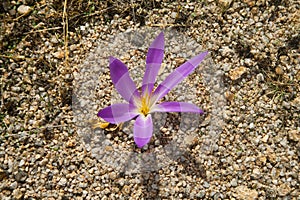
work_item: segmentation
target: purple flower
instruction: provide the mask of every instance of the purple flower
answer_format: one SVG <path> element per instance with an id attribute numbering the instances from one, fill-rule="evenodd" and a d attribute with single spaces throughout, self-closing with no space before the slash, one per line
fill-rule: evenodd
<path id="1" fill-rule="evenodd" d="M 116 124 L 136 118 L 134 125 L 134 140 L 137 146 L 141 148 L 149 142 L 152 136 L 153 130 L 153 125 L 151 113 L 156 112 L 187 112 L 203 114 L 203 111 L 194 104 L 183 102 L 168 102 L 156 103 L 162 98 L 173 88 L 192 72 L 198 66 L 208 53 L 209 52 L 203 52 L 192 58 L 180 66 L 166 78 L 163 82 L 159 84 L 157 88 L 153 90 L 157 75 L 163 59 L 164 53 L 164 35 L 162 31 L 149 47 L 146 60 L 146 69 L 142 84 L 141 91 L 139 91 L 130 76 L 126 65 L 116 58 L 112 57 L 109 58 L 110 66 L 110 73 L 112 81 L 115 87 L 120 94 L 128 103 L 120 103 L 114 104 L 103 109 L 98 112 L 98 116 L 110 123 Z"/>

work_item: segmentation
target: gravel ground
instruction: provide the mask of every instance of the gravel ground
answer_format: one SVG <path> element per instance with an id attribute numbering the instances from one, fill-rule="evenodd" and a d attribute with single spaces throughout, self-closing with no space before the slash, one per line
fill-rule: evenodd
<path id="1" fill-rule="evenodd" d="M 28 1 L 5 1 L 0 2 L 0 71 L 1 75 L 0 152 L 0 199 L 296 199 L 300 199 L 300 173 L 299 169 L 300 147 L 300 57 L 299 53 L 300 27 L 300 3 L 295 0 L 241 0 L 213 0 L 177 2 L 159 0 L 153 1 L 92 1 L 70 1 L 63 2 L 54 0 Z M 143 151 L 134 147 L 130 133 L 130 124 L 111 132 L 98 129 L 95 114 L 101 108 L 108 105 L 115 97 L 108 74 L 107 55 L 100 55 L 99 45 L 108 44 L 111 38 L 117 38 L 125 32 L 138 32 L 146 30 L 171 30 L 196 41 L 201 50 L 210 50 L 209 65 L 220 83 L 208 82 L 204 70 L 192 75 L 185 84 L 197 85 L 196 91 L 191 90 L 192 100 L 206 111 L 199 126 L 192 130 L 193 135 L 186 144 L 175 150 L 179 152 L 178 156 L 173 157 L 164 165 L 157 164 L 149 166 L 132 164 L 129 168 L 119 169 L 113 162 L 118 159 L 123 167 L 122 152 L 133 152 L 132 157 L 148 155 L 161 147 L 168 146 L 180 131 L 175 123 L 185 115 L 166 114 L 167 127 L 158 126 L 163 134 L 172 136 L 164 143 L 157 143 L 158 137 Z M 94 113 L 87 112 L 89 122 L 83 120 L 85 126 L 89 126 L 92 134 L 104 134 L 109 144 L 105 150 L 120 153 L 107 162 L 93 150 L 92 144 L 97 142 L 96 138 L 85 139 L 76 114 L 77 102 L 74 98 L 78 93 L 78 75 L 89 66 L 98 66 L 106 67 L 100 70 L 98 87 L 95 92 Z M 150 39 L 142 40 L 140 51 L 128 50 L 115 56 L 127 63 L 132 72 L 136 63 L 143 67 L 147 45 L 156 36 L 152 34 Z M 174 68 L 191 56 L 176 53 L 170 47 L 164 59 L 165 65 Z M 227 102 L 221 101 L 222 117 L 214 111 L 215 105 L 216 93 L 223 95 Z M 167 98 L 174 99 L 181 92 L 180 87 Z M 220 84 L 221 90 L 212 90 L 214 84 Z M 216 124 L 215 116 L 224 123 Z M 121 49 L 127 44 L 120 43 Z M 180 135 L 191 134 L 183 131 Z M 135 158 L 125 159 L 136 162 Z M 118 52 L 118 46 L 112 52 Z M 91 55 L 99 56 L 92 59 Z M 207 148 L 207 142 L 212 144 Z"/>

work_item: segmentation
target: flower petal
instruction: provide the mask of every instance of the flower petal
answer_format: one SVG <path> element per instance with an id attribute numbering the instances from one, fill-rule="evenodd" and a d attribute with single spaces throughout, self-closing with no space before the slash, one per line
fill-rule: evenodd
<path id="1" fill-rule="evenodd" d="M 153 127 L 152 118 L 150 114 L 149 113 L 146 117 L 143 115 L 138 116 L 135 122 L 134 127 L 134 140 L 136 144 L 139 148 L 141 148 L 147 144 L 150 140 L 152 136 L 153 131 Z"/>
<path id="2" fill-rule="evenodd" d="M 155 105 L 151 111 L 152 112 L 188 112 L 195 113 L 204 114 L 203 110 L 202 110 L 197 106 L 191 103 L 183 102 L 165 102 Z"/>
<path id="3" fill-rule="evenodd" d="M 158 101 L 163 97 L 173 88 L 178 84 L 186 77 L 193 72 L 196 67 L 198 66 L 208 53 L 207 51 L 202 53 L 201 53 L 194 57 L 189 60 L 180 66 L 165 79 L 156 89 L 154 93 L 154 96 L 156 96 L 156 101 Z"/>
<path id="4" fill-rule="evenodd" d="M 134 108 L 131 104 L 123 103 L 117 103 L 119 104 L 114 104 L 103 109 L 98 112 L 97 116 L 102 118 L 106 121 L 110 123 L 116 124 L 130 120 L 138 115 L 138 114 L 134 112 Z"/>
<path id="5" fill-rule="evenodd" d="M 128 69 L 127 69 L 126 65 L 116 58 L 112 57 L 109 58 L 110 64 L 110 73 L 112 81 L 115 87 L 122 97 L 129 102 L 131 102 L 134 96 L 140 96 L 135 84 L 129 75 Z"/>
<path id="6" fill-rule="evenodd" d="M 142 84 L 142 92 L 143 94 L 147 88 L 150 94 L 151 93 L 154 86 L 154 84 L 162 62 L 164 54 L 164 36 L 163 32 L 161 32 L 152 43 L 149 48 L 148 51 L 146 61 L 146 68 L 145 73 Z"/>

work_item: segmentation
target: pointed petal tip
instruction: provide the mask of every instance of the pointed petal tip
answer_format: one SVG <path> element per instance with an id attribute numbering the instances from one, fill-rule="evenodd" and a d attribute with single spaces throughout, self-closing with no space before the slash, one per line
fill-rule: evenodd
<path id="1" fill-rule="evenodd" d="M 107 122 L 114 124 L 123 122 L 128 121 L 135 117 L 137 114 L 131 110 L 131 105 L 127 103 L 116 103 L 118 104 L 113 104 L 100 110 L 97 114 L 97 116 L 101 118 Z"/>
<path id="2" fill-rule="evenodd" d="M 111 64 L 116 58 L 112 56 L 109 56 L 109 63 Z"/>
<path id="3" fill-rule="evenodd" d="M 207 54 L 208 56 L 209 51 L 208 50 L 201 53 L 206 56 Z"/>
<path id="4" fill-rule="evenodd" d="M 162 31 L 154 40 L 150 46 L 150 48 L 159 49 L 164 50 L 164 34 Z"/>
<path id="5" fill-rule="evenodd" d="M 203 60 L 209 53 L 209 51 L 206 51 L 202 52 L 192 58 L 193 59 L 194 58 L 195 59 L 199 59 Z"/>
<path id="6" fill-rule="evenodd" d="M 188 62 L 190 63 L 194 66 L 198 66 L 205 58 L 208 54 L 210 52 L 206 51 L 203 51 L 205 52 L 202 52 L 199 54 L 195 56 L 186 62 Z"/>
<path id="7" fill-rule="evenodd" d="M 105 112 L 105 108 L 101 109 L 100 109 L 97 114 L 98 117 L 103 118 L 104 116 L 103 112 L 104 113 Z"/>
<path id="8" fill-rule="evenodd" d="M 164 32 L 162 30 L 159 35 L 156 37 L 164 37 Z"/>
<path id="9" fill-rule="evenodd" d="M 98 111 L 97 116 L 100 117 L 101 117 L 101 113 L 102 109 Z"/>
<path id="10" fill-rule="evenodd" d="M 138 147 L 138 148 L 142 148 L 143 147 L 150 142 L 151 137 L 147 138 L 141 138 L 135 137 L 134 140 L 136 144 Z"/>
<path id="11" fill-rule="evenodd" d="M 207 50 L 205 51 L 200 53 L 196 56 L 206 57 L 208 55 L 209 51 Z"/>

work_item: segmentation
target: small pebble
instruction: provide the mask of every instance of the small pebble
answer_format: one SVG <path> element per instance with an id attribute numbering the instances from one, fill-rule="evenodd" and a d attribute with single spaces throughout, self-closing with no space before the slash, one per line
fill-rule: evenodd
<path id="1" fill-rule="evenodd" d="M 28 13 L 32 10 L 30 6 L 22 5 L 20 5 L 17 10 L 19 14 L 25 14 L 23 15 L 30 14 Z"/>

